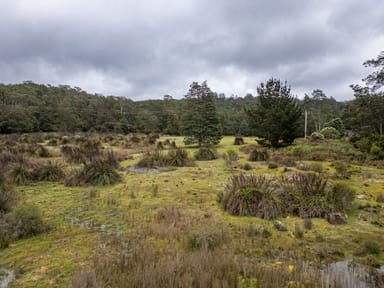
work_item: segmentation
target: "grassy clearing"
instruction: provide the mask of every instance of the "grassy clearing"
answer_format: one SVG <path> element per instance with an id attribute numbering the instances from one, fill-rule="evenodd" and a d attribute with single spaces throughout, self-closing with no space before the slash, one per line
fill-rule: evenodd
<path id="1" fill-rule="evenodd" d="M 377 194 L 384 192 L 384 170 L 371 166 L 361 166 L 352 158 L 353 148 L 347 143 L 334 140 L 314 145 L 301 142 L 295 146 L 276 151 L 270 150 L 271 158 L 278 164 L 276 169 L 268 169 L 268 161 L 247 162 L 249 155 L 239 149 L 255 142 L 253 138 L 245 138 L 245 145 L 234 145 L 234 137 L 225 137 L 216 149 L 219 156 L 231 149 L 239 155 L 238 166 L 229 168 L 222 157 L 209 161 L 196 161 L 195 166 L 163 170 L 156 169 L 128 171 L 126 167 L 135 165 L 152 146 L 142 144 L 128 145 L 123 138 L 119 138 L 119 144 L 103 141 L 104 148 L 129 156 L 120 162 L 122 182 L 108 186 L 65 187 L 62 183 L 38 182 L 25 186 L 19 185 L 14 188 L 20 193 L 20 201 L 36 205 L 41 209 L 50 230 L 43 234 L 11 243 L 9 247 L 0 251 L 0 259 L 7 266 L 16 270 L 17 278 L 10 287 L 66 287 L 71 286 L 73 275 L 77 273 L 74 286 L 83 281 L 87 270 L 103 283 L 108 283 L 107 267 L 113 263 L 123 271 L 132 273 L 133 267 L 122 265 L 124 252 L 138 263 L 137 274 L 133 280 L 136 286 L 155 287 L 145 281 L 151 280 L 170 285 L 161 275 L 171 272 L 147 265 L 152 261 L 172 269 L 181 269 L 177 279 L 189 287 L 188 281 L 200 273 L 208 278 L 200 284 L 215 283 L 225 269 L 234 273 L 228 281 L 242 287 L 278 287 L 267 285 L 270 277 L 266 270 L 283 275 L 272 284 L 296 287 L 301 283 L 305 287 L 316 287 L 315 281 L 319 275 L 305 268 L 307 261 L 315 264 L 353 258 L 372 267 L 384 264 L 384 210 L 381 203 L 376 202 Z M 274 227 L 274 222 L 252 217 L 233 216 L 223 211 L 217 201 L 217 195 L 223 191 L 230 176 L 245 172 L 240 167 L 249 162 L 253 169 L 245 173 L 266 174 L 270 177 L 302 171 L 297 163 L 309 166 L 314 163 L 322 163 L 321 174 L 332 182 L 341 181 L 348 183 L 363 199 L 356 199 L 353 209 L 348 210 L 348 225 L 331 225 L 325 219 L 313 218 L 311 230 L 303 228 L 302 235 L 297 233 L 297 227 L 304 227 L 304 220 L 292 215 L 278 219 L 288 227 L 288 232 L 277 231 Z M 348 179 L 342 178 L 332 165 L 335 155 L 338 161 L 348 161 L 351 172 Z M 158 141 L 175 141 L 178 147 L 185 148 L 191 158 L 198 149 L 194 147 L 184 147 L 181 137 L 163 137 Z M 128 279 L 117 273 L 115 281 L 105 287 L 119 287 Z M 49 151 L 56 156 L 55 161 L 67 162 L 60 156 L 59 147 L 49 147 Z M 146 250 L 147 259 L 139 260 L 131 255 Z M 212 279 L 198 269 L 199 263 L 211 271 Z M 291 273 L 292 267 L 311 275 L 310 279 L 304 279 L 301 273 Z M 282 164 L 287 159 L 295 160 L 296 166 L 292 167 Z M 241 270 L 234 270 L 240 260 L 245 263 Z M 202 257 L 202 250 L 209 250 L 207 258 Z M 64 168 L 70 170 L 73 164 L 67 163 Z M 177 259 L 175 266 L 170 265 L 172 259 Z M 190 268 L 193 273 L 185 273 Z M 322 158 L 315 162 L 314 157 Z M 213 260 L 220 256 L 220 261 Z"/>

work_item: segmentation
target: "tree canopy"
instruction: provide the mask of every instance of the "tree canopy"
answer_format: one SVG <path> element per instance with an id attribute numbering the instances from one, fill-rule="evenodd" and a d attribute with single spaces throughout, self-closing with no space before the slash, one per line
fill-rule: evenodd
<path id="1" fill-rule="evenodd" d="M 202 145 L 218 144 L 222 137 L 222 132 L 214 100 L 215 96 L 205 82 L 201 84 L 194 82 L 190 85 L 190 89 L 185 97 L 185 105 L 181 121 L 182 134 L 186 136 L 185 141 L 187 143 L 198 143 L 199 147 L 204 146 Z"/>
<path id="2" fill-rule="evenodd" d="M 267 140 L 272 147 L 277 147 L 284 145 L 291 144 L 295 138 L 301 135 L 300 130 L 300 118 L 302 115 L 302 111 L 301 106 L 296 99 L 291 93 L 291 88 L 285 83 L 283 83 L 279 80 L 271 78 L 265 84 L 261 83 L 257 90 L 259 98 L 257 106 L 253 109 L 248 109 L 247 112 L 250 121 L 254 130 L 255 135 L 265 140 Z"/>

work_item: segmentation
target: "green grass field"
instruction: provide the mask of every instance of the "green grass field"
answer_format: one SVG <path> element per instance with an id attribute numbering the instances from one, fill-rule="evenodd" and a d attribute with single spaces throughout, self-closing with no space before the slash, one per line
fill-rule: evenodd
<path id="1" fill-rule="evenodd" d="M 211 161 L 196 161 L 194 167 L 182 167 L 162 170 L 152 169 L 145 171 L 130 171 L 125 168 L 134 165 L 141 158 L 143 149 L 138 146 L 129 148 L 103 141 L 103 146 L 128 155 L 128 160 L 121 161 L 119 173 L 123 182 L 109 186 L 67 187 L 60 183 L 38 182 L 15 187 L 21 196 L 19 202 L 36 204 L 42 211 L 45 221 L 50 228 L 46 233 L 13 242 L 6 248 L 0 250 L 0 259 L 5 266 L 16 271 L 17 277 L 9 287 L 62 287 L 81 287 L 84 271 L 96 272 L 96 279 L 109 264 L 121 261 L 120 254 L 124 243 L 128 243 L 127 251 L 134 251 L 131 245 L 136 245 L 143 256 L 159 260 L 166 267 L 166 259 L 175 257 L 181 268 L 187 261 L 182 257 L 195 257 L 205 247 L 216 257 L 243 257 L 258 267 L 259 271 L 267 267 L 288 275 L 282 280 L 282 287 L 311 287 L 309 282 L 303 276 L 290 274 L 299 263 L 328 263 L 345 259 L 354 259 L 359 262 L 374 267 L 384 265 L 384 210 L 381 203 L 377 203 L 376 196 L 384 191 L 384 170 L 369 164 L 360 165 L 358 161 L 349 161 L 349 179 L 337 179 L 332 157 L 353 154 L 355 149 L 348 143 L 337 140 L 314 145 L 300 141 L 294 146 L 270 152 L 278 167 L 270 170 L 267 162 L 248 162 L 248 155 L 239 150 L 240 146 L 233 145 L 233 137 L 224 137 L 216 150 L 220 154 L 232 149 L 238 153 L 239 159 L 233 168 L 228 168 L 222 157 Z M 309 166 L 314 163 L 321 164 L 322 175 L 331 181 L 343 181 L 355 188 L 357 195 L 366 195 L 364 200 L 355 199 L 354 208 L 347 211 L 349 223 L 342 225 L 331 225 L 324 219 L 312 218 L 312 230 L 304 229 L 301 238 L 295 232 L 295 227 L 303 225 L 303 220 L 293 215 L 278 219 L 288 227 L 288 232 L 277 231 L 274 227 L 274 222 L 252 217 L 233 216 L 223 211 L 217 201 L 218 194 L 223 191 L 230 176 L 242 173 L 277 175 L 299 171 L 301 166 Z M 269 287 L 264 273 L 263 280 L 243 270 L 233 277 L 238 280 L 237 287 Z M 66 163 L 60 155 L 59 147 L 47 146 L 55 160 L 65 163 L 65 169 L 69 171 L 79 165 Z M 149 273 L 144 277 L 158 279 L 152 266 L 152 270 L 123 268 L 138 273 Z M 293 154 L 297 166 L 288 168 L 281 162 Z M 174 140 L 179 147 L 183 147 L 182 137 L 161 137 L 161 141 L 167 139 Z M 317 153 L 326 157 L 321 161 L 307 160 Z M 246 145 L 257 144 L 253 138 L 245 138 Z M 240 167 L 247 163 L 253 167 L 246 172 Z M 191 157 L 198 148 L 186 147 Z M 105 287 L 124 286 L 120 281 Z M 218 261 L 212 260 L 211 265 L 219 265 Z M 262 231 L 268 231 L 271 235 L 265 235 Z M 204 287 L 196 284 L 189 287 Z M 212 287 L 226 287 L 219 284 Z M 234 287 L 229 283 L 227 287 Z"/>

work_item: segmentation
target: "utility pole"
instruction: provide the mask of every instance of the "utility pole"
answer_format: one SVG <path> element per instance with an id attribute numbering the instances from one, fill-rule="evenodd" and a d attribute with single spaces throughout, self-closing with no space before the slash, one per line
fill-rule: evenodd
<path id="1" fill-rule="evenodd" d="M 305 141 L 307 138 L 307 118 L 308 114 L 307 116 L 307 110 L 305 110 L 305 125 L 304 129 L 305 137 Z"/>

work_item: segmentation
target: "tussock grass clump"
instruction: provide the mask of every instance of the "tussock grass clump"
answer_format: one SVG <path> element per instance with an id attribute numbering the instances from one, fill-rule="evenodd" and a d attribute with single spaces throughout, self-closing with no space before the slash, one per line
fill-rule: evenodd
<path id="1" fill-rule="evenodd" d="M 222 197 L 221 202 L 223 209 L 233 215 L 244 216 L 254 216 L 268 220 L 277 218 L 281 215 L 280 202 L 275 187 L 271 181 L 264 176 L 248 175 L 242 174 L 231 177 L 225 188 L 225 191 Z"/>
<path id="2" fill-rule="evenodd" d="M 83 155 L 81 150 L 80 147 L 73 145 L 65 145 L 60 148 L 61 152 L 66 160 L 72 163 L 83 163 L 84 161 L 84 155 Z"/>
<path id="3" fill-rule="evenodd" d="M 193 160 L 189 158 L 188 153 L 185 149 L 179 148 L 168 150 L 168 153 L 166 154 L 159 150 L 155 150 L 145 153 L 140 161 L 136 165 L 136 167 L 144 168 L 163 167 L 171 166 L 176 167 L 193 166 Z"/>
<path id="4" fill-rule="evenodd" d="M 231 169 L 235 168 L 236 164 L 239 159 L 239 156 L 237 152 L 233 150 L 229 150 L 223 154 L 223 158 L 225 161 L 226 166 L 230 169 Z"/>
<path id="5" fill-rule="evenodd" d="M 287 213 L 296 215 L 302 218 L 325 217 L 327 213 L 332 212 L 332 203 L 329 203 L 327 197 L 327 180 L 317 174 L 311 173 L 299 173 L 281 177 L 282 190 L 281 197 L 285 204 L 284 206 Z"/>
<path id="6" fill-rule="evenodd" d="M 248 161 L 267 161 L 269 158 L 269 154 L 267 150 L 261 150 L 255 149 L 253 150 L 252 150 L 249 156 Z"/>
<path id="7" fill-rule="evenodd" d="M 321 175 L 313 173 L 300 173 L 287 176 L 282 176 L 281 181 L 281 185 L 282 191 L 280 196 L 284 204 L 286 213 L 295 215 L 304 218 L 320 217 L 322 218 L 326 217 L 329 213 L 342 212 L 352 207 L 352 203 L 355 197 L 355 191 L 346 184 L 344 183 L 337 183 L 333 186 L 328 183 L 327 179 L 323 178 Z"/>
<path id="8" fill-rule="evenodd" d="M 239 152 L 240 151 L 246 154 L 250 154 L 253 150 L 257 149 L 259 147 L 255 144 L 249 144 L 247 145 L 242 146 L 239 148 Z"/>
<path id="9" fill-rule="evenodd" d="M 65 173 L 64 173 L 62 165 L 58 163 L 50 161 L 49 161 L 45 163 L 39 163 L 35 164 L 31 172 L 32 178 L 37 181 L 48 181 L 52 182 L 59 181 L 65 178 Z"/>
<path id="10" fill-rule="evenodd" d="M 193 161 L 189 158 L 188 153 L 185 149 L 179 148 L 175 148 L 177 149 L 172 149 L 168 151 L 167 158 L 167 165 L 169 166 L 180 167 L 189 166 L 193 166 Z"/>
<path id="11" fill-rule="evenodd" d="M 93 185 L 97 186 L 100 185 L 104 186 L 105 185 L 111 185 L 117 183 L 121 181 L 121 177 L 117 171 L 109 164 L 100 159 L 96 159 L 88 163 L 84 164 L 83 168 L 75 172 L 65 181 L 65 185 L 70 186 L 74 186 Z"/>
<path id="12" fill-rule="evenodd" d="M 13 164 L 25 164 L 27 161 L 25 157 L 23 155 L 12 152 L 8 150 L 5 150 L 0 153 L 0 169 L 3 169 L 7 167 L 8 165 Z"/>
<path id="13" fill-rule="evenodd" d="M 11 165 L 8 171 L 9 179 L 10 177 L 11 181 L 17 185 L 24 185 L 33 180 L 33 176 L 31 171 L 29 167 L 29 165 L 25 164 L 16 163 L 16 164 Z"/>
<path id="14" fill-rule="evenodd" d="M 235 136 L 234 143 L 234 145 L 243 145 L 245 143 L 243 137 L 239 136 Z"/>
<path id="15" fill-rule="evenodd" d="M 166 156 L 167 155 L 163 153 L 159 150 L 153 150 L 155 151 L 150 151 L 145 153 L 143 156 L 135 166 L 137 167 L 144 168 L 163 167 L 168 165 L 168 160 Z"/>
<path id="16" fill-rule="evenodd" d="M 214 160 L 218 158 L 218 154 L 214 149 L 207 147 L 201 147 L 194 155 L 195 159 L 201 161 L 205 161 Z"/>

